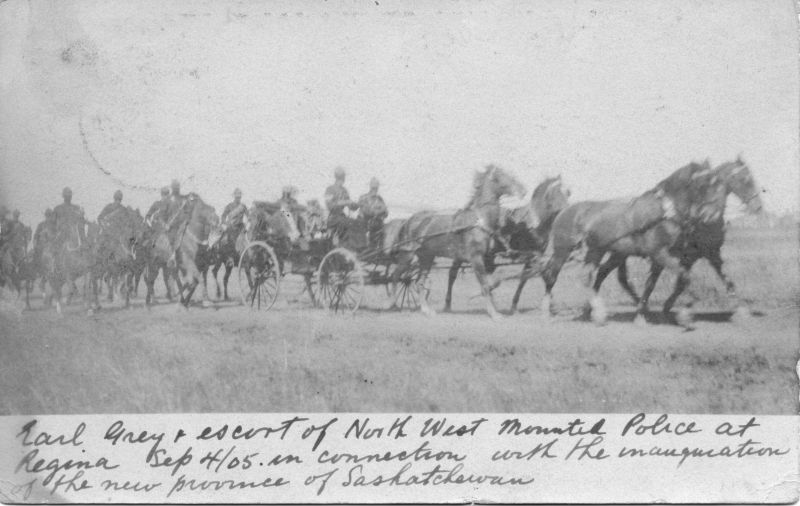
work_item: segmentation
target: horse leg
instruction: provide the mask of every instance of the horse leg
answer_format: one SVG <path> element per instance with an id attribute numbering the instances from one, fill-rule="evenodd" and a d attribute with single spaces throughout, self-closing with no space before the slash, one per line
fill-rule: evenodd
<path id="1" fill-rule="evenodd" d="M 125 307 L 126 309 L 130 308 L 130 296 L 133 291 L 134 277 L 133 273 L 129 272 L 123 276 L 123 286 L 125 298 Z"/>
<path id="2" fill-rule="evenodd" d="M 628 279 L 627 270 L 627 265 L 625 259 L 620 263 L 617 269 L 617 273 L 618 281 L 620 285 L 628 294 L 632 299 L 634 303 L 638 306 L 640 299 L 634 288 L 630 284 Z"/>
<path id="3" fill-rule="evenodd" d="M 590 290 L 590 297 L 588 307 L 588 313 L 594 323 L 598 325 L 604 325 L 607 320 L 607 309 L 603 300 L 599 293 L 598 272 L 604 252 L 596 250 L 589 250 L 586 255 L 583 266 L 583 282 L 585 287 Z"/>
<path id="4" fill-rule="evenodd" d="M 679 258 L 673 256 L 669 253 L 668 248 L 662 248 L 652 259 L 663 267 L 675 272 L 677 276 L 676 291 L 682 291 L 687 288 L 691 291 L 690 272 L 681 261 Z M 687 304 L 686 306 L 678 310 L 676 314 L 676 322 L 687 330 L 693 330 L 691 310 L 691 304 Z"/>
<path id="5" fill-rule="evenodd" d="M 229 279 L 234 267 L 232 263 L 225 263 L 225 273 L 223 279 L 224 300 L 229 302 L 228 285 Z M 313 304 L 315 305 L 314 297 L 309 284 L 310 283 L 309 279 L 306 279 L 306 283 L 309 289 Z"/>
<path id="6" fill-rule="evenodd" d="M 26 296 L 25 300 L 26 306 L 26 310 L 31 310 L 30 301 L 30 293 L 32 289 L 33 282 L 34 281 L 29 279 L 25 281 L 25 286 Z"/>
<path id="7" fill-rule="evenodd" d="M 152 274 L 154 270 L 158 273 L 158 270 L 151 267 L 153 265 L 147 264 L 143 273 L 146 288 L 145 303 L 148 308 L 153 302 L 154 290 L 154 278 Z"/>
<path id="8" fill-rule="evenodd" d="M 646 315 L 648 312 L 648 305 L 649 299 L 663 270 L 663 266 L 655 262 L 654 261 L 651 265 L 650 273 L 646 281 L 643 292 L 637 303 L 637 309 L 634 323 L 640 326 L 647 324 Z"/>
<path id="9" fill-rule="evenodd" d="M 170 281 L 170 278 L 175 279 L 177 278 L 177 275 L 171 271 L 166 263 L 161 267 L 162 278 L 164 283 L 166 294 L 167 300 L 171 303 L 173 299 L 172 292 Z M 177 292 L 180 293 L 180 291 Z"/>
<path id="10" fill-rule="evenodd" d="M 716 250 L 708 254 L 707 258 L 709 262 L 721 281 L 725 284 L 727 295 L 735 300 L 735 308 L 732 319 L 740 321 L 744 320 L 751 316 L 750 308 L 738 297 L 734 282 L 727 276 L 723 270 L 723 261 L 721 257 L 720 250 Z"/>
<path id="11" fill-rule="evenodd" d="M 222 261 L 218 261 L 211 270 L 212 276 L 215 281 L 216 289 L 216 299 L 219 300 L 222 296 L 222 292 L 218 278 L 218 273 L 222 265 Z M 227 287 L 225 287 L 225 300 L 227 300 Z M 227 273 L 227 265 L 226 267 L 226 275 Z"/>
<path id="12" fill-rule="evenodd" d="M 425 289 L 427 278 L 432 267 L 435 257 L 425 255 L 421 256 L 417 253 L 420 269 L 420 276 L 417 284 L 419 289 L 419 293 L 424 294 L 423 290 Z M 425 296 L 423 295 L 420 298 L 420 311 L 427 316 L 435 316 L 436 312 L 430 307 Z"/>
<path id="13" fill-rule="evenodd" d="M 204 268 L 201 273 L 203 288 L 203 299 L 202 303 L 203 307 L 211 307 L 211 302 L 208 294 L 208 290 L 207 275 L 209 270 L 208 268 Z"/>
<path id="14" fill-rule="evenodd" d="M 487 272 L 484 264 L 482 255 L 473 255 L 471 262 L 472 268 L 481 287 L 482 294 L 485 300 L 487 311 L 492 320 L 496 321 L 502 318 L 502 316 L 497 310 L 493 299 L 491 281 L 490 277 Z"/>
<path id="15" fill-rule="evenodd" d="M 401 310 L 402 308 L 398 306 L 398 296 L 399 280 L 402 275 L 407 271 L 410 266 L 413 256 L 406 253 L 398 253 L 396 259 L 396 265 L 391 276 L 391 291 L 389 295 L 391 301 L 387 310 Z"/>
<path id="16" fill-rule="evenodd" d="M 599 292 L 601 285 L 607 277 L 613 270 L 618 268 L 622 265 L 624 265 L 626 257 L 613 252 L 609 259 L 601 264 L 598 269 L 594 281 L 594 286 L 593 288 L 595 292 Z"/>
<path id="17" fill-rule="evenodd" d="M 114 278 L 111 276 L 107 276 L 106 279 L 106 284 L 108 293 L 107 296 L 107 300 L 109 303 L 113 302 L 114 282 Z"/>
<path id="18" fill-rule="evenodd" d="M 555 314 L 552 305 L 552 290 L 558 278 L 560 271 L 569 255 L 570 251 L 561 249 L 562 250 L 555 250 L 553 255 L 550 257 L 541 273 L 545 286 L 545 294 L 540 305 L 540 309 L 547 318 Z"/>
<path id="19" fill-rule="evenodd" d="M 458 260 L 454 260 L 449 270 L 447 290 L 446 294 L 444 312 L 451 312 L 451 308 L 452 288 L 457 276 L 460 267 L 463 261 Z"/>
<path id="20" fill-rule="evenodd" d="M 662 310 L 664 314 L 668 314 L 671 310 L 678 298 L 684 291 L 686 288 L 688 280 L 678 277 L 675 284 L 673 291 L 664 303 Z M 681 263 L 682 267 L 689 272 L 698 257 L 689 257 L 683 259 Z"/>
<path id="21" fill-rule="evenodd" d="M 525 263 L 522 270 L 520 275 L 520 279 L 512 300 L 512 304 L 510 310 L 512 314 L 516 312 L 519 300 L 520 300 L 521 294 L 526 283 L 530 276 L 528 274 L 530 271 L 532 266 L 532 262 L 529 258 Z"/>
<path id="22" fill-rule="evenodd" d="M 317 306 L 317 302 L 314 294 L 313 287 L 313 278 L 311 274 L 304 275 L 305 286 L 311 300 L 313 308 Z M 226 279 L 229 274 L 226 273 Z M 232 271 L 232 266 L 231 269 Z M 227 287 L 227 282 L 226 285 Z"/>

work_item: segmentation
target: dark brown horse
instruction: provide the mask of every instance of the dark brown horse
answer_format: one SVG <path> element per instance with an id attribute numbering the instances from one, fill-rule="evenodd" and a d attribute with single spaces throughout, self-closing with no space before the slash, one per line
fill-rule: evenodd
<path id="1" fill-rule="evenodd" d="M 656 263 L 675 272 L 688 285 L 688 271 L 681 266 L 680 258 L 673 255 L 673 247 L 682 233 L 693 221 L 702 220 L 697 211 L 697 204 L 708 201 L 721 188 L 721 183 L 713 178 L 707 161 L 701 164 L 693 162 L 679 169 L 648 192 L 632 200 L 619 200 L 599 202 L 582 202 L 568 207 L 557 216 L 552 226 L 547 262 L 542 274 L 547 289 L 541 309 L 549 315 L 551 291 L 562 266 L 578 246 L 583 246 L 586 287 L 592 286 L 593 292 L 590 302 L 592 320 L 598 323 L 604 323 L 607 315 L 604 303 L 598 294 L 599 286 L 592 280 L 604 256 L 610 252 L 611 257 L 636 256 L 649 257 Z M 691 325 L 688 309 L 678 313 L 678 322 L 687 328 Z"/>
<path id="2" fill-rule="evenodd" d="M 511 313 L 515 312 L 523 289 L 528 279 L 534 274 L 534 265 L 537 260 L 544 252 L 547 246 L 551 227 L 556 216 L 568 206 L 569 190 L 564 188 L 560 174 L 556 177 L 547 178 L 535 188 L 529 204 L 514 209 L 509 212 L 504 225 L 500 230 L 500 235 L 506 239 L 497 243 L 499 247 L 495 253 L 502 253 L 506 248 L 505 255 L 511 253 L 511 259 L 523 262 L 523 268 L 519 276 L 518 286 L 512 300 Z"/>
<path id="3" fill-rule="evenodd" d="M 416 254 L 420 270 L 419 284 L 421 293 L 425 293 L 425 283 L 436 257 L 445 257 L 453 259 L 448 282 L 445 311 L 450 311 L 452 286 L 461 264 L 469 261 L 479 282 L 489 315 L 494 319 L 499 318 L 491 293 L 493 283 L 485 265 L 485 259 L 491 251 L 498 231 L 502 224 L 503 213 L 499 204 L 500 197 L 513 194 L 521 196 L 525 193 L 524 186 L 515 178 L 500 168 L 490 165 L 482 172 L 476 173 L 473 183 L 473 194 L 466 207 L 453 214 L 441 214 L 425 211 L 412 215 L 402 227 L 398 237 L 398 266 L 395 270 L 395 277 L 402 275 L 411 265 Z M 421 309 L 425 314 L 434 315 L 424 296 L 419 298 Z"/>
<path id="4" fill-rule="evenodd" d="M 704 202 L 698 202 L 693 212 L 699 218 L 691 221 L 672 249 L 672 255 L 680 258 L 682 267 L 688 271 L 701 258 L 707 259 L 714 270 L 725 285 L 728 295 L 736 300 L 736 310 L 734 314 L 738 317 L 749 317 L 749 309 L 737 298 L 735 285 L 722 270 L 723 262 L 721 255 L 721 250 L 725 237 L 725 223 L 724 216 L 728 195 L 733 194 L 746 206 L 746 211 L 752 214 L 759 213 L 763 207 L 758 186 L 747 164 L 739 156 L 735 161 L 724 163 L 714 169 L 711 175 L 712 181 L 721 181 L 723 185 L 714 185 L 714 191 L 710 193 Z M 661 264 L 653 263 L 642 297 L 638 298 L 634 290 L 629 291 L 636 304 L 642 308 L 637 317 L 637 323 L 645 323 L 643 314 L 647 312 L 649 298 L 663 269 Z M 616 267 L 623 287 L 628 285 L 625 257 L 614 255 L 599 268 L 595 284 L 599 286 L 607 275 Z M 667 314 L 686 287 L 685 283 L 679 278 L 672 293 L 663 305 L 663 312 Z"/>

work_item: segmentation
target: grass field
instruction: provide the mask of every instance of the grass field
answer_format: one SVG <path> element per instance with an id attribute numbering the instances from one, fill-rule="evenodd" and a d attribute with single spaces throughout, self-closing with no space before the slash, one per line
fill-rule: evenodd
<path id="1" fill-rule="evenodd" d="M 648 412 L 792 414 L 798 411 L 797 364 L 800 290 L 797 229 L 732 231 L 723 253 L 726 267 L 744 299 L 750 300 L 755 317 L 740 323 L 729 322 L 730 307 L 721 285 L 703 261 L 694 270 L 705 297 L 697 306 L 697 330 L 688 333 L 653 316 L 654 323 L 643 329 L 632 324 L 633 307 L 611 277 L 602 290 L 613 314 L 608 325 L 599 328 L 579 317 L 584 298 L 575 266 L 566 268 L 553 294 L 560 314 L 551 320 L 537 311 L 543 283 L 532 279 L 523 296 L 520 313 L 495 324 L 483 312 L 476 281 L 470 271 L 456 281 L 452 313 L 429 318 L 417 313 L 395 313 L 381 310 L 389 302 L 382 287 L 368 287 L 366 307 L 353 317 L 332 316 L 311 307 L 305 298 L 289 302 L 300 293 L 300 280 L 287 278 L 281 299 L 270 312 L 255 312 L 234 303 L 217 303 L 211 308 L 193 307 L 187 312 L 178 311 L 174 304 L 162 303 L 147 311 L 139 298 L 129 311 L 114 305 L 89 318 L 78 301 L 61 318 L 34 298 L 34 311 L 22 312 L 20 301 L 6 291 L 0 300 L 0 382 L 3 386 L 0 413 L 204 412 L 215 411 L 331 411 Z M 447 273 L 438 270 L 433 278 L 432 306 L 441 309 Z M 509 280 L 496 292 L 499 308 L 507 309 L 516 284 Z M 673 281 L 665 275 L 651 300 L 655 310 L 668 295 Z M 639 261 L 631 272 L 636 286 L 641 287 L 647 267 Z"/>

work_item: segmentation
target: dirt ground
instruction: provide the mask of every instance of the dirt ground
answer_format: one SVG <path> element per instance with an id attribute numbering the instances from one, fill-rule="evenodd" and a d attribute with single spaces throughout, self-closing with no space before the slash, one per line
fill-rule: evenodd
<path id="1" fill-rule="evenodd" d="M 310 306 L 298 279 L 286 277 L 278 303 L 269 311 L 253 311 L 234 302 L 215 302 L 211 307 L 193 306 L 186 312 L 162 300 L 148 311 L 139 297 L 131 309 L 122 309 L 117 302 L 88 317 L 80 300 L 68 307 L 63 317 L 43 307 L 40 297 L 33 297 L 34 311 L 24 311 L 16 296 L 4 291 L 0 300 L 0 382 L 3 386 L 1 414 L 37 413 L 294 411 L 523 412 L 639 412 L 792 414 L 798 411 L 797 359 L 800 322 L 796 230 L 757 235 L 752 232 L 733 234 L 722 255 L 743 299 L 748 300 L 754 316 L 742 322 L 730 322 L 732 306 L 705 264 L 694 269 L 707 295 L 696 308 L 696 331 L 686 332 L 653 313 L 646 328 L 633 325 L 633 307 L 611 278 L 602 289 L 611 311 L 610 323 L 600 328 L 580 317 L 584 297 L 575 267 L 566 269 L 554 293 L 560 314 L 550 319 L 537 310 L 543 290 L 541 280 L 531 280 L 523 296 L 520 313 L 493 323 L 484 313 L 474 276 L 468 271 L 456 281 L 453 313 L 427 317 L 417 312 L 386 312 L 387 298 L 384 287 L 367 287 L 365 307 L 354 316 L 331 315 Z M 432 282 L 431 306 L 442 308 L 446 272 L 437 271 Z M 516 282 L 508 281 L 496 292 L 499 309 L 508 309 Z M 655 309 L 668 293 L 672 281 L 665 276 L 652 301 Z M 632 266 L 634 283 L 641 288 L 645 273 L 644 263 Z M 238 293 L 238 283 L 232 278 L 231 293 Z"/>

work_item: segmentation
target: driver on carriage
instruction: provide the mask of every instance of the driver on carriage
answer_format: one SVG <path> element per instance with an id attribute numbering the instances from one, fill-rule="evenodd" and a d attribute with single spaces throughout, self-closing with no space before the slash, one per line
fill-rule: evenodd
<path id="1" fill-rule="evenodd" d="M 170 190 L 167 186 L 161 189 L 161 199 L 153 203 L 145 216 L 145 221 L 153 226 L 164 227 L 169 220 Z"/>
<path id="2" fill-rule="evenodd" d="M 245 225 L 244 219 L 249 217 L 249 212 L 245 204 L 241 202 L 242 196 L 242 189 L 236 188 L 233 193 L 234 200 L 224 208 L 221 218 L 221 230 L 222 234 L 231 229 L 235 232 L 239 232 Z"/>
<path id="3" fill-rule="evenodd" d="M 368 192 L 360 197 L 358 202 L 359 210 L 359 218 L 363 220 L 366 224 L 368 237 L 368 242 L 371 247 L 375 247 L 381 245 L 382 241 L 384 221 L 388 215 L 388 210 L 383 199 L 378 193 L 379 185 L 378 179 L 373 177 L 370 182 L 370 188 Z"/>
<path id="4" fill-rule="evenodd" d="M 72 202 L 72 191 L 69 187 L 65 187 L 62 192 L 63 203 L 55 207 L 53 211 L 54 225 L 58 242 L 63 243 L 69 241 L 75 240 L 73 231 L 77 229 L 79 245 L 84 246 L 86 242 L 85 231 L 85 219 L 83 210 Z"/>
<path id="5" fill-rule="evenodd" d="M 105 219 L 109 217 L 123 208 L 122 202 L 123 194 L 120 190 L 116 190 L 113 195 L 113 202 L 105 206 L 102 210 L 98 216 L 97 221 L 104 228 L 108 226 Z"/>
<path id="6" fill-rule="evenodd" d="M 332 231 L 334 236 L 341 236 L 349 220 L 345 213 L 345 209 L 355 210 L 359 207 L 358 203 L 351 201 L 348 192 L 344 186 L 346 176 L 345 171 L 342 167 L 337 167 L 334 172 L 335 180 L 334 184 L 328 187 L 325 192 L 325 202 L 329 213 L 327 227 Z"/>

